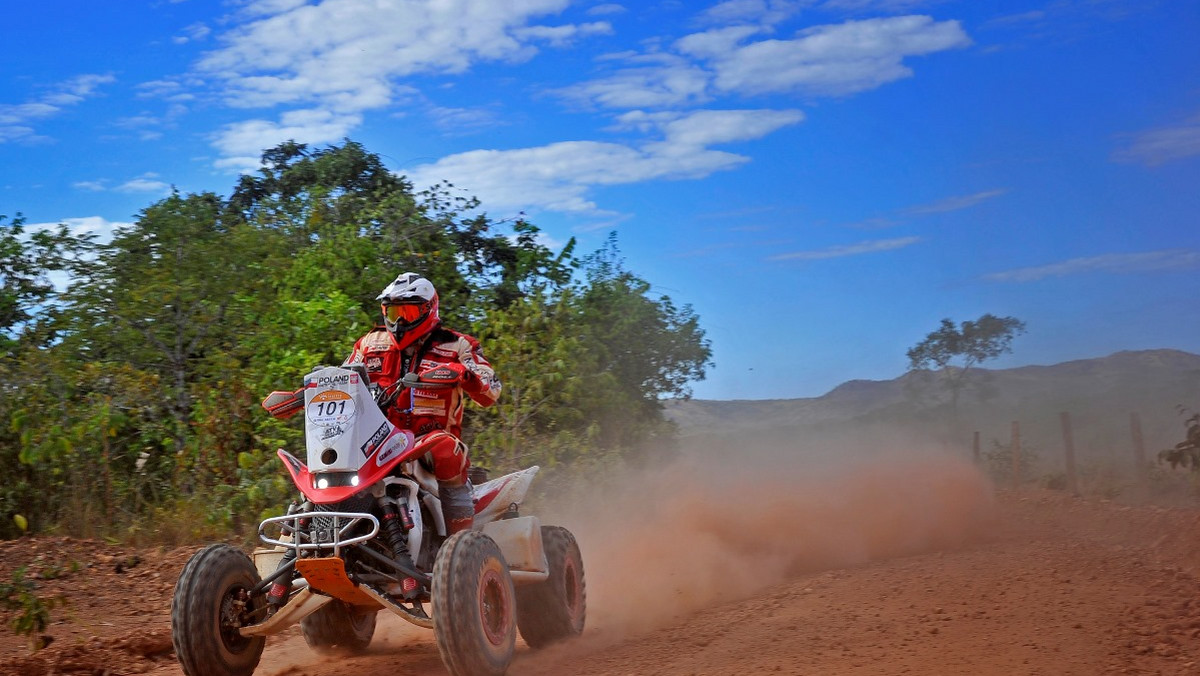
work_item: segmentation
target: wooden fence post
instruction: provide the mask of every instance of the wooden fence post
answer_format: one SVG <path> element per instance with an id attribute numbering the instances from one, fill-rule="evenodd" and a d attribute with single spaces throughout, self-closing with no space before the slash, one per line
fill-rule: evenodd
<path id="1" fill-rule="evenodd" d="M 1071 494 L 1077 496 L 1079 495 L 1072 427 L 1069 412 L 1061 412 L 1060 417 L 1064 447 L 1066 470 L 1067 487 Z"/>
<path id="2" fill-rule="evenodd" d="M 973 435 L 973 458 L 974 462 L 977 467 L 981 465 L 981 458 L 980 435 L 980 431 L 975 431 Z"/>
<path id="3" fill-rule="evenodd" d="M 1020 460 L 1021 456 L 1020 435 L 1020 430 L 1019 421 L 1013 421 L 1011 424 L 1011 445 L 1013 490 L 1019 489 L 1021 479 Z"/>
<path id="4" fill-rule="evenodd" d="M 1135 470 L 1135 477 L 1137 484 L 1137 488 L 1143 497 L 1148 493 L 1148 479 L 1146 470 L 1145 449 L 1139 413 L 1133 412 L 1130 414 Z"/>

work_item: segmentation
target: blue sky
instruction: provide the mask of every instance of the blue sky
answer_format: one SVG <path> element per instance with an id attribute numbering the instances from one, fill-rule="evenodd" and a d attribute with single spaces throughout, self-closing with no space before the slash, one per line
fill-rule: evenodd
<path id="1" fill-rule="evenodd" d="M 576 236 L 586 252 L 615 230 L 629 267 L 677 302 L 693 305 L 712 340 L 716 365 L 694 394 L 718 399 L 816 396 L 849 379 L 890 379 L 905 372 L 905 352 L 947 317 L 959 322 L 989 313 L 1023 318 L 1029 330 L 995 366 L 1043 364 L 1150 347 L 1200 350 L 1200 4 L 1192 0 L 773 0 L 598 2 L 559 0 L 133 0 L 118 3 L 48 0 L 5 8 L 7 61 L 0 69 L 0 214 L 23 213 L 31 223 L 62 223 L 104 235 L 171 190 L 230 192 L 239 171 L 252 170 L 261 150 L 289 138 L 318 145 L 356 139 L 419 186 L 446 179 L 477 197 L 495 220 L 526 213 L 554 245 Z"/>

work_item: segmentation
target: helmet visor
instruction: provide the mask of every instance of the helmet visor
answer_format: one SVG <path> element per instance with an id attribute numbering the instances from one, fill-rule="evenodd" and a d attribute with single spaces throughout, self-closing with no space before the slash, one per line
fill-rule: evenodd
<path id="1" fill-rule="evenodd" d="M 428 303 L 422 303 L 411 304 L 386 304 L 382 305 L 382 311 L 387 321 L 394 323 L 408 324 L 419 320 L 428 310 Z"/>

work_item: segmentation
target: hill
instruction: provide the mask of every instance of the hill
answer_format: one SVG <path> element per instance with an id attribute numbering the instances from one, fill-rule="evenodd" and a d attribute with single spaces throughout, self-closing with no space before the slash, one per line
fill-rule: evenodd
<path id="1" fill-rule="evenodd" d="M 1038 455 L 1049 470 L 1060 464 L 1063 443 L 1059 412 L 1070 412 L 1076 449 L 1083 460 L 1122 466 L 1132 457 L 1131 414 L 1138 413 L 1148 456 L 1183 439 L 1184 428 L 1178 406 L 1200 410 L 1200 355 L 1169 349 L 1118 352 L 1107 357 L 1009 369 L 978 369 L 986 384 L 987 397 L 965 394 L 960 404 L 962 438 L 951 440 L 948 407 L 919 402 L 910 392 L 917 383 L 912 373 L 887 381 L 855 380 L 842 384 L 821 397 L 777 400 L 677 401 L 667 404 L 668 416 L 678 424 L 687 445 L 716 451 L 731 444 L 767 446 L 786 452 L 835 455 L 916 445 L 954 448 L 969 454 L 971 433 L 979 430 L 984 450 L 1009 442 L 1012 421 L 1020 421 L 1023 445 Z"/>

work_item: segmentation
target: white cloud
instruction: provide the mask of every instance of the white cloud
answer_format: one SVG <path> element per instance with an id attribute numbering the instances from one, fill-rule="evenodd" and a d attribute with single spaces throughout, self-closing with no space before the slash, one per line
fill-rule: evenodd
<path id="1" fill-rule="evenodd" d="M 1173 249 L 1139 253 L 1109 254 L 1099 256 L 1075 258 L 1042 266 L 1028 267 L 988 274 L 983 276 L 985 281 L 1008 282 L 1030 282 L 1052 277 L 1059 277 L 1097 272 L 1112 273 L 1137 273 L 1196 267 L 1200 265 L 1200 251 L 1181 249 Z"/>
<path id="2" fill-rule="evenodd" d="M 659 117 L 655 121 L 666 137 L 663 141 L 649 144 L 650 147 L 693 148 L 760 138 L 780 128 L 803 121 L 805 115 L 799 110 L 702 110 L 690 114 Z"/>
<path id="3" fill-rule="evenodd" d="M 436 126 L 444 132 L 450 134 L 464 134 L 498 126 L 504 123 L 494 111 L 478 108 L 470 109 L 460 108 L 432 107 L 428 112 L 429 116 Z"/>
<path id="4" fill-rule="evenodd" d="M 665 54 L 655 56 L 654 64 L 621 69 L 609 77 L 590 81 L 557 90 L 552 93 L 577 103 L 592 104 L 607 108 L 651 108 L 670 107 L 703 103 L 709 98 L 706 92 L 711 77 L 709 73 L 679 57 Z M 634 62 L 643 62 L 647 59 L 637 58 Z"/>
<path id="5" fill-rule="evenodd" d="M 138 91 L 139 98 L 160 98 L 173 101 L 193 100 L 195 96 L 185 90 L 183 82 L 176 80 L 166 79 L 164 80 L 155 80 L 139 83 L 135 87 Z"/>
<path id="6" fill-rule="evenodd" d="M 173 37 L 172 40 L 175 44 L 184 44 L 203 40 L 211 34 L 211 29 L 206 25 L 202 23 L 195 23 L 188 26 L 183 30 L 184 34 Z"/>
<path id="7" fill-rule="evenodd" d="M 112 221 L 99 216 L 88 216 L 90 217 L 66 218 L 56 222 L 29 223 L 25 224 L 26 232 L 39 231 L 57 231 L 60 225 L 66 225 L 69 232 L 75 236 L 94 235 L 98 243 L 105 243 L 111 241 L 114 231 L 121 228 L 132 226 L 133 224 L 128 222 Z"/>
<path id="8" fill-rule="evenodd" d="M 585 24 L 552 26 L 532 26 L 515 30 L 513 34 L 523 39 L 532 40 L 536 39 L 545 41 L 555 47 L 563 47 L 571 45 L 576 38 L 594 35 L 603 35 L 612 34 L 613 30 L 611 24 L 607 22 L 594 22 Z"/>
<path id="9" fill-rule="evenodd" d="M 288 140 L 315 145 L 332 143 L 340 140 L 361 123 L 361 114 L 341 114 L 319 109 L 289 111 L 283 114 L 279 122 L 259 119 L 248 120 L 228 125 L 215 135 L 212 143 L 224 157 L 216 162 L 216 167 L 241 171 L 251 171 L 260 165 L 262 151 Z"/>
<path id="10" fill-rule="evenodd" d="M 1046 11 L 1042 10 L 1033 10 L 1014 14 L 1003 15 L 990 20 L 983 25 L 988 27 L 1020 24 L 1032 22 L 1039 22 L 1046 18 Z"/>
<path id="11" fill-rule="evenodd" d="M 948 197 L 928 204 L 914 206 L 904 209 L 902 213 L 913 215 L 921 215 L 951 212 L 966 209 L 1007 193 L 1007 189 L 994 189 L 969 195 Z"/>
<path id="12" fill-rule="evenodd" d="M 612 32 L 612 26 L 604 21 L 577 24 L 539 25 L 540 19 L 550 18 L 567 8 L 571 0 L 507 0 L 503 2 L 479 2 L 475 0 L 325 0 L 316 4 L 298 0 L 257 0 L 244 4 L 235 18 L 241 23 L 216 38 L 222 46 L 205 54 L 194 67 L 191 75 L 216 88 L 229 106 L 245 108 L 291 107 L 277 119 L 254 119 L 230 124 L 214 135 L 213 143 L 222 156 L 217 166 L 243 168 L 256 165 L 261 150 L 289 138 L 311 143 L 336 141 L 359 125 L 364 112 L 384 108 L 415 92 L 401 81 L 407 77 L 461 74 L 480 62 L 522 62 L 536 55 L 535 42 L 562 46 L 584 37 Z M 147 91 L 172 92 L 175 84 L 169 81 L 146 86 Z"/>
<path id="13" fill-rule="evenodd" d="M 888 82 L 912 76 L 912 70 L 903 64 L 903 58 L 968 46 L 970 40 L 957 21 L 936 22 L 926 15 L 848 21 L 842 24 L 819 26 L 801 31 L 794 40 L 769 39 L 735 47 L 722 54 L 713 53 L 711 44 L 703 43 L 698 47 L 694 37 L 685 38 L 676 44 L 680 50 L 708 60 L 715 73 L 713 84 L 717 90 L 742 95 L 797 92 L 813 95 L 844 95 L 872 89 Z"/>
<path id="14" fill-rule="evenodd" d="M 674 46 L 680 51 L 693 57 L 704 59 L 721 58 L 738 49 L 738 45 L 748 38 L 761 32 L 760 27 L 739 25 L 711 29 L 703 32 L 690 34 L 676 41 Z"/>
<path id="15" fill-rule="evenodd" d="M 225 47 L 207 54 L 197 66 L 198 72 L 223 82 L 231 104 L 249 106 L 310 103 L 341 112 L 358 112 L 390 103 L 391 79 L 418 74 L 460 74 L 479 61 L 521 61 L 536 53 L 518 34 L 536 17 L 555 14 L 568 6 L 568 0 L 520 0 L 501 2 L 395 0 L 385 3 L 372 0 L 327 0 L 315 5 L 299 2 L 257 2 L 248 8 L 257 18 L 219 37 Z"/>
<path id="16" fill-rule="evenodd" d="M 906 247 L 921 241 L 920 237 L 913 236 L 900 238 L 865 241 L 850 245 L 837 246 L 819 250 L 801 251 L 782 254 L 768 257 L 768 261 L 805 260 L 819 260 L 859 255 L 899 249 Z"/>
<path id="17" fill-rule="evenodd" d="M 972 43 L 957 21 L 935 21 L 927 16 L 904 16 L 861 20 L 807 28 L 791 39 L 753 39 L 768 29 L 753 25 L 723 26 L 685 36 L 672 43 L 672 52 L 615 55 L 607 61 L 626 64 L 613 74 L 557 90 L 553 93 L 576 102 L 586 102 L 609 108 L 666 107 L 698 104 L 722 95 L 745 97 L 776 93 L 822 96 L 841 96 L 868 90 L 912 75 L 905 58 L 964 47 Z"/>
<path id="18" fill-rule="evenodd" d="M 507 150 L 477 150 L 445 157 L 433 164 L 419 166 L 408 172 L 411 180 L 421 188 L 446 180 L 481 199 L 488 208 L 500 211 L 534 209 L 592 215 L 602 213 L 587 196 L 592 187 L 658 180 L 698 179 L 749 162 L 749 157 L 708 148 L 714 144 L 753 140 L 804 119 L 800 111 L 743 111 L 700 111 L 688 115 L 660 113 L 627 116 L 625 123 L 659 131 L 663 138 L 635 147 L 618 144 L 588 141 L 560 142 L 541 147 Z"/>
<path id="19" fill-rule="evenodd" d="M 286 12 L 306 5 L 308 0 L 249 0 L 241 10 L 241 14 L 247 17 L 267 16 L 280 13 Z"/>
<path id="20" fill-rule="evenodd" d="M 755 23 L 765 25 L 774 25 L 794 15 L 810 2 L 794 0 L 724 0 L 700 13 L 699 20 L 706 23 L 728 24 L 733 23 Z"/>
<path id="21" fill-rule="evenodd" d="M 152 173 L 148 173 L 125 182 L 115 188 L 117 192 L 138 193 L 151 193 L 166 194 L 171 191 L 171 185 L 157 179 L 157 174 Z"/>
<path id="22" fill-rule="evenodd" d="M 825 0 L 821 5 L 821 9 L 863 13 L 864 12 L 885 12 L 890 13 L 911 11 L 919 7 L 935 5 L 947 0 Z"/>
<path id="23" fill-rule="evenodd" d="M 1200 155 L 1200 114 L 1179 124 L 1160 127 L 1143 131 L 1134 135 L 1127 146 L 1114 153 L 1113 159 L 1120 162 L 1138 163 L 1150 166 L 1158 166 L 1166 163 Z"/>
<path id="24" fill-rule="evenodd" d="M 627 10 L 624 6 L 614 3 L 605 3 L 590 8 L 585 12 L 591 16 L 605 16 L 625 13 Z"/>
<path id="25" fill-rule="evenodd" d="M 41 139 L 32 125 L 36 121 L 50 117 L 62 112 L 63 108 L 77 104 L 93 94 L 99 86 L 116 81 L 112 75 L 87 74 L 78 76 L 52 86 L 48 92 L 37 99 L 19 104 L 0 104 L 0 143 L 15 141 L 32 141 Z"/>
<path id="26" fill-rule="evenodd" d="M 80 181 L 72 184 L 73 187 L 80 190 L 84 190 L 94 192 L 98 192 L 106 190 L 104 181 Z"/>
<path id="27" fill-rule="evenodd" d="M 52 92 L 43 97 L 43 102 L 58 106 L 74 105 L 93 95 L 101 85 L 111 83 L 116 80 L 112 75 L 84 74 L 70 79 L 57 85 Z"/>

